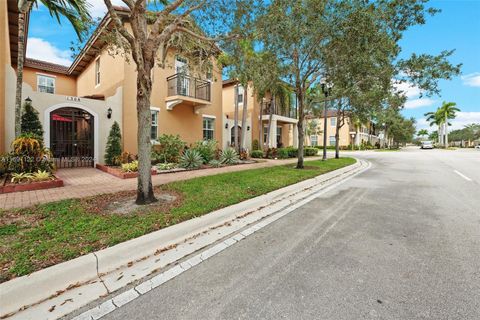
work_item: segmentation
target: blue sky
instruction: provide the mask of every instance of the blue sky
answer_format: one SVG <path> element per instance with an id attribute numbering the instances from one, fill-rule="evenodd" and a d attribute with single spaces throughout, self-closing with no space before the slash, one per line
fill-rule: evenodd
<path id="1" fill-rule="evenodd" d="M 429 17 L 425 25 L 414 27 L 407 32 L 401 42 L 402 50 L 402 57 L 408 57 L 412 52 L 421 53 L 437 54 L 443 50 L 457 49 L 451 60 L 454 63 L 463 63 L 462 76 L 456 78 L 451 81 L 444 81 L 440 83 L 441 95 L 428 98 L 419 98 L 419 90 L 406 85 L 402 87 L 407 93 L 409 99 L 403 112 L 405 116 L 417 118 L 417 129 L 430 127 L 425 122 L 423 115 L 426 112 L 435 110 L 443 101 L 455 101 L 461 110 L 456 120 L 452 123 L 454 128 L 460 128 L 464 125 L 475 122 L 480 124 L 480 0 L 431 0 L 430 5 L 443 11 L 433 17 Z M 30 23 L 29 38 L 27 48 L 27 56 L 66 65 L 71 64 L 70 42 L 76 40 L 75 33 L 66 20 L 60 25 L 52 18 L 44 8 L 40 7 L 32 12 Z M 103 0 L 88 0 L 92 5 L 92 16 L 102 16 L 105 11 Z M 120 4 L 121 0 L 113 0 L 113 4 Z"/>

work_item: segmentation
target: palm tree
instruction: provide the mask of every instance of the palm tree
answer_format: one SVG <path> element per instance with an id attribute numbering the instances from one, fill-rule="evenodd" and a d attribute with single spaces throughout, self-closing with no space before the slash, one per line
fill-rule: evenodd
<path id="1" fill-rule="evenodd" d="M 90 15 L 88 9 L 90 5 L 88 4 L 86 0 L 18 0 L 19 17 L 18 22 L 18 45 L 17 68 L 16 94 L 15 101 L 15 137 L 21 134 L 21 109 L 22 95 L 23 69 L 25 57 L 25 19 L 32 6 L 38 6 L 38 2 L 42 4 L 48 9 L 51 16 L 56 18 L 60 24 L 60 17 L 62 16 L 66 17 L 72 25 L 80 40 L 81 40 L 86 30 L 86 22 L 90 20 Z"/>
<path id="2" fill-rule="evenodd" d="M 443 119 L 444 130 L 445 140 L 445 147 L 448 147 L 448 125 L 450 125 L 448 121 L 456 118 L 456 112 L 460 112 L 460 109 L 456 107 L 456 103 L 452 102 L 443 102 L 441 107 L 437 110 L 439 117 Z"/>
<path id="3" fill-rule="evenodd" d="M 437 126 L 438 138 L 438 143 L 442 143 L 441 133 L 441 129 L 443 122 L 443 120 L 440 115 L 437 108 L 437 111 L 433 112 L 428 112 L 423 115 L 426 117 L 426 121 L 430 123 L 429 124 L 431 127 L 435 125 Z"/>
<path id="4" fill-rule="evenodd" d="M 428 130 L 424 129 L 422 129 L 418 131 L 417 135 L 420 137 L 424 137 L 429 135 L 429 134 Z"/>

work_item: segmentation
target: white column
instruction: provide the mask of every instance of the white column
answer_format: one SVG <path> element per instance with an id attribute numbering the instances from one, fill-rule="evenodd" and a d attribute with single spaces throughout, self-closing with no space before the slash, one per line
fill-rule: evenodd
<path id="1" fill-rule="evenodd" d="M 269 147 L 272 148 L 276 148 L 277 146 L 276 140 L 277 130 L 277 120 L 273 119 L 272 120 L 270 127 L 270 138 Z"/>
<path id="2" fill-rule="evenodd" d="M 293 146 L 294 148 L 298 148 L 298 124 L 294 123 L 296 124 L 293 124 Z"/>

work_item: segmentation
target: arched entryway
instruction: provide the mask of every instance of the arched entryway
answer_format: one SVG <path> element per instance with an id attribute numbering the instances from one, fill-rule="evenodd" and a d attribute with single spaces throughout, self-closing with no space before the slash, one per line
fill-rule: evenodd
<path id="1" fill-rule="evenodd" d="M 230 133 L 230 146 L 235 147 L 235 126 L 232 126 Z M 238 139 L 239 143 L 241 142 L 242 130 L 241 126 L 239 124 L 238 127 Z"/>
<path id="2" fill-rule="evenodd" d="M 57 168 L 78 167 L 90 167 L 94 166 L 95 160 L 95 116 L 87 110 L 80 108 L 67 106 L 55 109 L 49 112 L 49 146 L 54 158 Z"/>

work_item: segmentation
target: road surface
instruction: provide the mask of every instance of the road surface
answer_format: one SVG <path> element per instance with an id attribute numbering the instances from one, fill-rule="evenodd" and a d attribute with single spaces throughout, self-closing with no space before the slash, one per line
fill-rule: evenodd
<path id="1" fill-rule="evenodd" d="M 356 152 L 356 156 L 369 160 L 372 164 L 371 169 L 309 203 L 206 261 L 108 315 L 104 319 L 379 319 L 480 319 L 480 150 L 460 151 L 422 150 L 411 148 L 400 152 Z"/>

